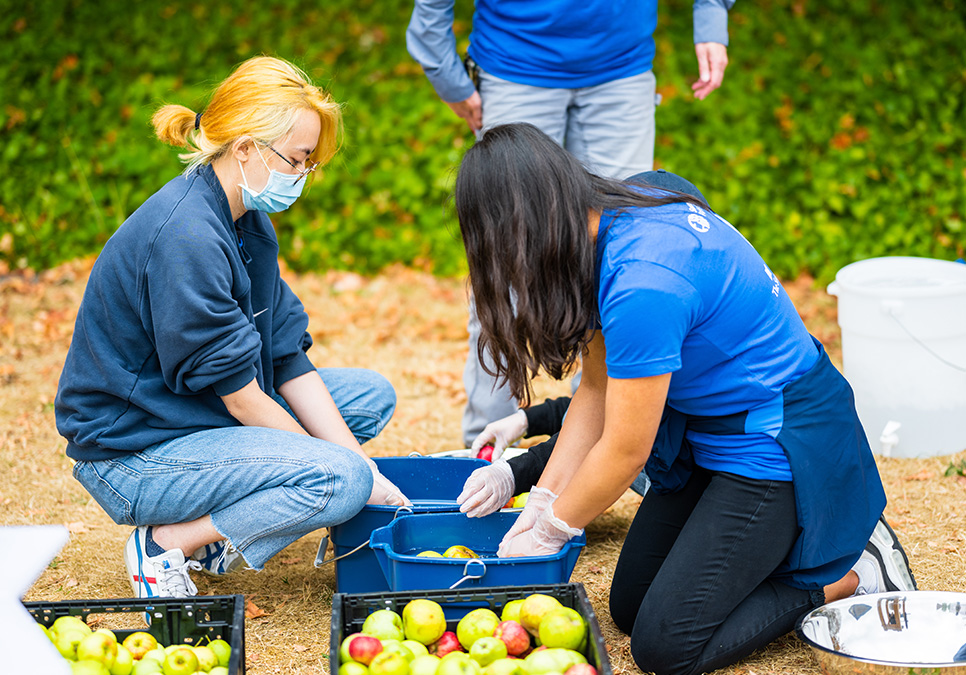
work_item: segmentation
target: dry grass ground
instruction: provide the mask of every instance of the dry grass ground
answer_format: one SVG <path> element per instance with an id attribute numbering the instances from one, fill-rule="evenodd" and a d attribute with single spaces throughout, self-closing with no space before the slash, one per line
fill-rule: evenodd
<path id="1" fill-rule="evenodd" d="M 90 261 L 64 266 L 35 278 L 10 277 L 0 280 L 0 525 L 65 524 L 71 531 L 71 540 L 30 589 L 26 600 L 54 600 L 129 597 L 131 593 L 124 576 L 121 549 L 130 529 L 114 525 L 73 478 L 54 424 L 53 401 Z M 342 274 L 287 276 L 308 309 L 316 344 L 311 353 L 316 364 L 370 367 L 386 375 L 398 389 L 398 413 L 382 435 L 367 447 L 374 456 L 444 451 L 457 447 L 460 412 L 463 404 L 461 373 L 465 352 L 465 296 L 463 284 L 397 268 L 371 280 Z M 320 536 L 316 533 L 293 544 L 272 560 L 261 574 L 247 571 L 222 580 L 197 579 L 203 594 L 243 593 L 251 604 L 246 627 L 248 673 L 255 675 L 274 673 L 326 674 L 331 597 L 335 589 L 332 567 L 317 569 L 312 565 Z M 964 454 L 920 460 L 879 460 L 889 501 L 886 514 L 905 544 L 921 589 L 966 591 L 966 490 L 965 479 L 944 476 L 945 467 L 966 458 Z M 571 579 L 585 584 L 601 622 L 616 673 L 636 673 L 627 642 L 608 619 L 607 602 L 610 576 L 639 499 L 628 494 L 587 528 L 588 544 Z M 834 300 L 805 279 L 786 285 L 810 329 L 827 345 L 835 363 L 841 362 Z M 807 648 L 790 635 L 722 673 L 818 673 Z M 562 383 L 541 381 L 536 389 L 539 396 L 563 393 L 568 388 Z"/>

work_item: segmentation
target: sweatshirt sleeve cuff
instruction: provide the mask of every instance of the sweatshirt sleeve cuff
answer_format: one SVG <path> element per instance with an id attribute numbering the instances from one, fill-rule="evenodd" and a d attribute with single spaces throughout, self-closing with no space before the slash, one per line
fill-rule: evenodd
<path id="1" fill-rule="evenodd" d="M 316 369 L 304 351 L 299 351 L 296 355 L 284 363 L 275 367 L 274 376 L 274 386 L 276 390 L 284 383 L 308 372 L 312 372 Z"/>
<path id="2" fill-rule="evenodd" d="M 695 44 L 706 42 L 712 42 L 728 46 L 728 11 L 725 7 L 715 3 L 703 2 L 699 1 L 694 4 L 693 18 L 694 40 Z"/>
<path id="3" fill-rule="evenodd" d="M 221 397 L 234 393 L 244 387 L 256 378 L 256 369 L 253 364 L 243 370 L 213 384 L 213 388 L 216 394 Z"/>

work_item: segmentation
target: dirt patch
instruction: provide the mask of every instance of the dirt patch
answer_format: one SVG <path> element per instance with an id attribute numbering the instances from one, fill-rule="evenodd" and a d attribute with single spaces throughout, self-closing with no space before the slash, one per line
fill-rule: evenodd
<path id="1" fill-rule="evenodd" d="M 0 524 L 64 524 L 71 530 L 71 540 L 28 592 L 27 601 L 130 597 L 120 552 L 130 529 L 115 525 L 74 479 L 54 422 L 52 402 L 91 261 L 77 261 L 35 277 L 9 277 L 0 281 Z M 398 407 L 392 423 L 366 448 L 375 456 L 428 453 L 459 448 L 459 419 L 465 399 L 460 378 L 466 352 L 466 296 L 463 282 L 392 268 L 374 279 L 341 273 L 286 276 L 308 310 L 315 345 L 309 354 L 317 365 L 371 367 L 388 377 L 398 392 Z M 313 567 L 320 533 L 299 540 L 270 561 L 262 573 L 247 571 L 219 580 L 196 576 L 202 594 L 244 593 L 250 604 L 246 628 L 248 672 L 257 675 L 272 673 L 327 674 L 331 598 L 335 587 L 332 566 Z M 921 589 L 966 591 L 966 477 L 943 475 L 950 464 L 966 461 L 966 453 L 921 460 L 879 459 L 879 466 L 890 502 L 885 514 L 904 542 Z M 588 543 L 571 579 L 584 584 L 596 609 L 616 673 L 637 673 L 626 638 L 610 622 L 607 603 L 611 574 L 640 498 L 628 493 L 587 528 Z M 805 277 L 785 285 L 811 331 L 825 343 L 834 362 L 841 366 L 839 334 L 835 319 L 835 300 Z M 807 648 L 794 637 L 789 635 L 723 673 L 819 673 Z M 568 384 L 542 380 L 536 384 L 537 397 L 566 394 Z"/>

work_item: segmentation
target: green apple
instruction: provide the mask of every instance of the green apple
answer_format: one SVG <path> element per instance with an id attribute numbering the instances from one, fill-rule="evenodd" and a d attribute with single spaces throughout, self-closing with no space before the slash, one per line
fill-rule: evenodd
<path id="1" fill-rule="evenodd" d="M 189 647 L 185 645 L 179 645 L 169 653 L 168 653 L 162 666 L 163 675 L 193 675 L 198 669 L 198 659 L 193 650 Z"/>
<path id="2" fill-rule="evenodd" d="M 426 599 L 416 599 L 407 603 L 403 609 L 402 616 L 403 627 L 406 639 L 413 640 L 425 645 L 429 645 L 439 639 L 446 630 L 446 621 L 443 610 L 440 604 L 432 600 Z"/>
<path id="3" fill-rule="evenodd" d="M 516 599 L 509 602 L 503 607 L 501 614 L 501 620 L 506 621 L 510 620 L 519 622 L 520 612 L 520 608 L 524 601 L 523 597 L 519 599 Z"/>
<path id="4" fill-rule="evenodd" d="M 58 617 L 53 623 L 50 628 L 50 632 L 55 636 L 69 628 L 82 631 L 89 634 L 93 631 L 90 628 L 82 618 L 78 616 L 69 615 L 67 616 Z"/>
<path id="5" fill-rule="evenodd" d="M 377 655 L 369 665 L 369 669 L 370 675 L 409 675 L 409 661 L 401 653 L 395 652 L 385 652 Z"/>
<path id="6" fill-rule="evenodd" d="M 503 640 L 496 637 L 487 637 L 485 636 L 478 639 L 474 642 L 469 650 L 470 657 L 478 663 L 483 669 L 494 661 L 508 657 L 507 647 Z"/>
<path id="7" fill-rule="evenodd" d="M 116 657 L 113 665 L 110 669 L 111 675 L 130 675 L 133 669 L 134 661 L 133 656 L 130 651 L 126 649 L 123 645 L 118 645 Z"/>
<path id="8" fill-rule="evenodd" d="M 405 639 L 402 620 L 398 613 L 388 609 L 380 609 L 372 613 L 365 619 L 361 632 L 379 639 L 392 639 L 401 640 Z"/>
<path id="9" fill-rule="evenodd" d="M 63 657 L 73 661 L 77 661 L 77 650 L 81 642 L 92 633 L 75 628 L 72 629 L 65 626 L 55 634 L 54 645 Z"/>
<path id="10" fill-rule="evenodd" d="M 142 631 L 137 631 L 127 636 L 121 643 L 131 654 L 135 661 L 141 660 L 148 652 L 157 648 L 158 644 L 156 638 L 149 633 Z"/>
<path id="11" fill-rule="evenodd" d="M 381 640 L 383 652 L 395 652 L 401 654 L 409 663 L 414 657 L 413 653 L 408 648 L 403 645 L 402 641 L 398 640 Z"/>
<path id="12" fill-rule="evenodd" d="M 134 666 L 132 670 L 132 675 L 155 675 L 163 672 L 161 662 L 152 658 L 143 658 L 134 662 Z"/>
<path id="13" fill-rule="evenodd" d="M 368 675 L 369 671 L 367 667 L 360 663 L 350 661 L 342 663 L 338 670 L 338 675 Z M 227 675 L 227 668 L 226 671 L 226 675 Z"/>
<path id="14" fill-rule="evenodd" d="M 441 659 L 437 671 L 436 675 L 482 675 L 482 671 L 478 663 L 469 657 L 469 655 L 463 652 L 452 652 Z"/>
<path id="15" fill-rule="evenodd" d="M 429 655 L 428 647 L 424 644 L 415 640 L 408 639 L 401 642 L 402 646 L 409 650 L 412 654 L 414 658 L 424 655 Z"/>
<path id="16" fill-rule="evenodd" d="M 141 660 L 154 660 L 161 664 L 163 664 L 167 657 L 167 653 L 163 647 L 159 646 L 147 652 L 142 656 Z"/>
<path id="17" fill-rule="evenodd" d="M 523 660 L 519 659 L 503 658 L 494 661 L 484 668 L 483 675 L 527 675 L 522 667 Z"/>
<path id="18" fill-rule="evenodd" d="M 198 670 L 209 672 L 220 663 L 217 655 L 210 647 L 201 645 L 191 646 L 198 660 Z"/>
<path id="19" fill-rule="evenodd" d="M 214 667 L 210 672 L 210 675 L 229 675 L 229 671 L 227 667 L 218 665 Z M 355 665 L 361 665 L 360 663 Z"/>
<path id="20" fill-rule="evenodd" d="M 114 633 L 107 634 L 100 632 L 93 632 L 85 637 L 78 645 L 77 650 L 77 661 L 89 660 L 100 661 L 108 670 L 112 667 L 116 658 L 118 647 Z"/>
<path id="21" fill-rule="evenodd" d="M 463 545 L 453 545 L 446 549 L 443 554 L 443 557 L 448 558 L 480 558 L 474 551 Z"/>
<path id="22" fill-rule="evenodd" d="M 487 608 L 479 608 L 469 612 L 457 624 L 457 636 L 464 649 L 468 650 L 477 639 L 484 637 L 492 637 L 500 622 L 499 617 L 491 610 Z"/>
<path id="23" fill-rule="evenodd" d="M 102 662 L 91 659 L 78 660 L 71 663 L 71 671 L 72 675 L 110 675 L 110 671 Z"/>
<path id="24" fill-rule="evenodd" d="M 583 617 L 575 610 L 564 606 L 546 613 L 539 625 L 538 632 L 541 642 L 549 648 L 557 647 L 576 650 L 580 647 L 585 638 L 587 627 Z"/>
<path id="25" fill-rule="evenodd" d="M 525 598 L 523 603 L 520 607 L 520 622 L 532 635 L 539 636 L 539 625 L 545 615 L 551 611 L 562 607 L 561 603 L 555 598 L 551 596 L 537 593 L 538 594 L 532 594 Z"/>
<path id="26" fill-rule="evenodd" d="M 230 660 L 231 652 L 231 647 L 229 643 L 222 639 L 216 639 L 209 642 L 207 646 L 214 651 L 218 658 L 218 665 L 227 668 Z"/>
<path id="27" fill-rule="evenodd" d="M 116 644 L 121 644 L 117 640 L 116 634 L 112 630 L 104 628 L 99 628 L 99 629 L 92 631 L 96 634 L 101 634 L 109 637 Z"/>
<path id="28" fill-rule="evenodd" d="M 410 664 L 410 675 L 436 675 L 441 658 L 431 654 L 427 654 L 422 656 L 417 656 Z"/>

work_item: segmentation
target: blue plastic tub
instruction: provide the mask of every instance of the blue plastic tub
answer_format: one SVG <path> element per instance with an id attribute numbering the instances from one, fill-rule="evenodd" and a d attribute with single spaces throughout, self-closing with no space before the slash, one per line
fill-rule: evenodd
<path id="1" fill-rule="evenodd" d="M 390 590 L 374 554 L 367 544 L 373 531 L 392 522 L 396 515 L 453 512 L 458 512 L 459 507 L 456 501 L 466 479 L 475 469 L 488 464 L 485 460 L 470 458 L 417 456 L 403 457 L 374 458 L 381 473 L 398 486 L 413 503 L 412 509 L 389 506 L 367 506 L 353 518 L 330 529 L 330 539 L 333 544 L 336 559 L 362 546 L 359 550 L 335 562 L 336 591 L 344 593 L 364 593 Z"/>
<path id="2" fill-rule="evenodd" d="M 372 532 L 370 545 L 391 591 L 506 586 L 564 583 L 568 581 L 586 539 L 583 534 L 572 539 L 556 555 L 512 558 L 496 558 L 496 552 L 500 542 L 520 514 L 516 512 L 498 512 L 482 518 L 470 518 L 458 513 L 432 513 L 402 516 Z M 451 545 L 464 545 L 481 557 L 477 559 L 418 557 L 418 553 L 429 549 L 441 553 Z"/>

